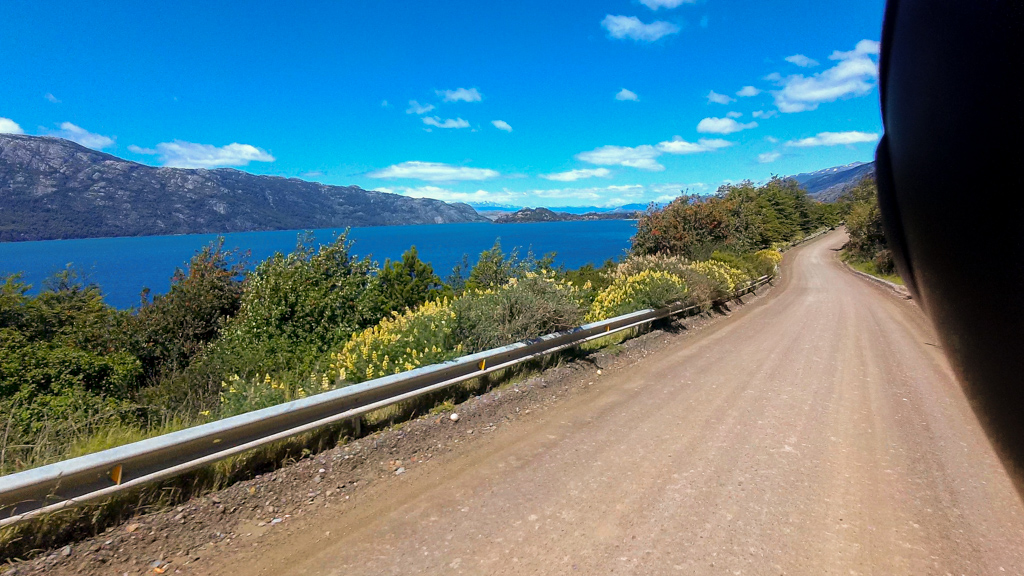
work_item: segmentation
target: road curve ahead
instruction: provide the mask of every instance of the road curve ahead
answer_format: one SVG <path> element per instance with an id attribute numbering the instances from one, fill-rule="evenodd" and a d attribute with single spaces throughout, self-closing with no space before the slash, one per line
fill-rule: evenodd
<path id="1" fill-rule="evenodd" d="M 1024 574 L 1024 509 L 953 377 L 929 323 L 916 306 L 843 269 L 834 256 L 846 237 L 838 231 L 786 254 L 781 283 L 765 298 L 697 337 L 691 337 L 628 369 L 608 371 L 578 400 L 493 434 L 493 440 L 427 472 L 405 475 L 402 486 L 363 507 L 362 513 L 323 517 L 306 531 L 283 536 L 261 550 L 258 572 L 269 574 L 955 574 Z"/>

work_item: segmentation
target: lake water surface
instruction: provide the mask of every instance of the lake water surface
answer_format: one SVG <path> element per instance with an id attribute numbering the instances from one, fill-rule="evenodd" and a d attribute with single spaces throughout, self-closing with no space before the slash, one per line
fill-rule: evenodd
<path id="1" fill-rule="evenodd" d="M 369 255 L 381 262 L 386 258 L 396 259 L 413 244 L 417 247 L 421 259 L 431 263 L 442 278 L 448 275 L 465 253 L 469 255 L 471 263 L 499 237 L 506 253 L 516 246 L 522 255 L 530 248 L 539 256 L 549 252 L 557 252 L 556 263 L 573 268 L 589 263 L 599 264 L 624 253 L 635 230 L 635 221 L 614 220 L 610 221 L 505 224 L 477 223 L 354 228 L 350 234 L 356 256 Z M 138 305 L 141 288 L 148 287 L 156 294 L 169 290 L 170 278 L 176 267 L 183 267 L 195 252 L 216 239 L 218 234 L 200 235 L 160 236 L 0 243 L 0 275 L 21 272 L 25 280 L 37 290 L 45 278 L 71 264 L 84 272 L 88 279 L 101 285 L 108 303 L 120 308 Z M 251 263 L 256 264 L 276 252 L 289 252 L 294 250 L 299 230 L 225 234 L 225 247 L 251 251 Z M 314 230 L 318 243 L 329 242 L 341 229 Z"/>

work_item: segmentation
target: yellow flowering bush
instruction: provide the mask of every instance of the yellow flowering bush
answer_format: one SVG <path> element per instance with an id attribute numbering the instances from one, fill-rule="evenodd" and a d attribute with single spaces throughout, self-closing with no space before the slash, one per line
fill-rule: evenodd
<path id="1" fill-rule="evenodd" d="M 706 277 L 714 283 L 720 292 L 717 297 L 727 297 L 739 285 L 749 280 L 748 276 L 742 272 L 719 261 L 710 260 L 708 261 L 695 262 L 689 265 L 690 269 Z"/>
<path id="2" fill-rule="evenodd" d="M 633 276 L 644 271 L 655 271 L 666 272 L 680 277 L 690 261 L 683 256 L 663 254 L 650 254 L 648 255 L 631 255 L 617 266 L 612 274 L 615 279 L 619 278 Z"/>
<path id="3" fill-rule="evenodd" d="M 725 265 L 724 267 L 724 271 L 729 277 L 733 286 L 733 290 L 739 289 L 752 280 L 751 276 L 744 271 L 731 266 Z"/>
<path id="4" fill-rule="evenodd" d="M 756 252 L 754 255 L 755 260 L 758 264 L 759 271 L 764 275 L 771 274 L 781 262 L 783 255 L 777 250 L 766 249 Z"/>
<path id="5" fill-rule="evenodd" d="M 449 300 L 445 298 L 438 301 L 428 302 L 412 310 L 394 314 L 376 325 L 353 335 L 340 351 L 332 355 L 331 374 L 338 382 L 360 382 L 444 361 L 462 355 L 463 346 L 454 342 L 455 313 Z"/>
<path id="6" fill-rule="evenodd" d="M 234 373 L 224 382 L 220 393 L 221 415 L 225 417 L 271 406 L 328 391 L 333 388 L 333 383 L 327 374 L 313 374 L 306 380 L 291 383 L 286 377 L 258 374 L 252 378 L 243 378 Z"/>
<path id="7" fill-rule="evenodd" d="M 648 308 L 659 308 L 681 300 L 687 295 L 687 286 L 684 280 L 667 272 L 652 270 L 645 270 L 634 275 L 617 278 L 610 286 L 598 294 L 587 316 L 587 321 L 596 321 Z"/>

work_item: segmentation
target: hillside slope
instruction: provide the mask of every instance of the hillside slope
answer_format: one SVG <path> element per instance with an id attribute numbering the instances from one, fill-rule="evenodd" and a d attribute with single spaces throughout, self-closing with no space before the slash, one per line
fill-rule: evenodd
<path id="1" fill-rule="evenodd" d="M 873 176 L 875 172 L 874 162 L 863 163 L 858 162 L 824 169 L 813 172 L 799 174 L 791 177 L 804 187 L 812 198 L 824 202 L 832 202 L 838 199 L 842 194 L 868 176 Z"/>
<path id="2" fill-rule="evenodd" d="M 590 212 L 582 214 L 575 214 L 564 212 L 556 212 L 546 208 L 540 207 L 535 209 L 524 208 L 512 213 L 503 214 L 494 219 L 494 223 L 512 223 L 550 222 L 608 220 L 622 220 L 639 218 L 641 212 Z"/>
<path id="3" fill-rule="evenodd" d="M 447 223 L 488 221 L 467 205 L 365 190 L 355 186 L 333 186 L 287 178 L 255 175 L 232 169 L 199 169 L 157 168 L 128 161 L 59 138 L 0 134 L 0 241 L 229 232 L 262 230 Z"/>

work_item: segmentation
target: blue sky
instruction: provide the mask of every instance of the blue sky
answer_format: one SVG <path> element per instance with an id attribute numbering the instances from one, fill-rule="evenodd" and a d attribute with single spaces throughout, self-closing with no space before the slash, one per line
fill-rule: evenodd
<path id="1" fill-rule="evenodd" d="M 326 2 L 96 2 L 3 0 L 0 9 L 0 132 L 63 136 L 111 154 L 152 165 L 219 167 L 452 200 L 537 206 L 612 205 L 672 198 L 682 190 L 707 194 L 724 182 L 798 173 L 871 158 L 881 129 L 877 89 L 877 52 L 884 1 L 603 0 L 583 2 L 517 2 L 364 0 Z"/>

